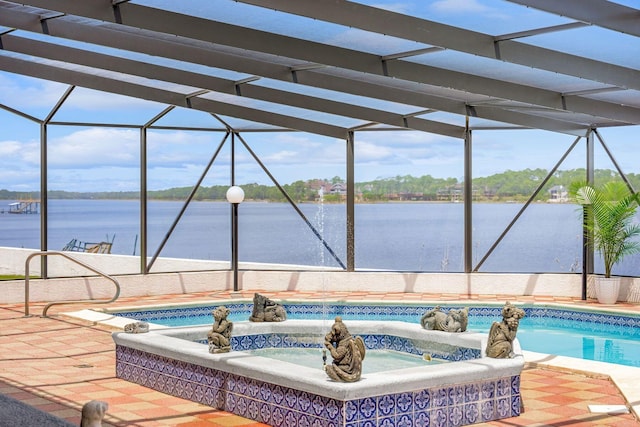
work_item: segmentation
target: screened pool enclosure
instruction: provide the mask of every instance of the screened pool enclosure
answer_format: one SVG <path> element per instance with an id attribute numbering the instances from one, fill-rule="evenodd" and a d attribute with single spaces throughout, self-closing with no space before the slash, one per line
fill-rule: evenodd
<path id="1" fill-rule="evenodd" d="M 150 273 L 177 269 L 165 259 L 192 260 L 179 266 L 184 270 L 230 269 L 230 262 L 256 269 L 322 268 L 355 271 L 583 273 L 602 272 L 596 256 L 584 249 L 580 211 L 566 199 L 563 179 L 569 176 L 595 182 L 620 178 L 633 190 L 639 184 L 640 66 L 640 10 L 634 1 L 531 0 L 415 1 L 384 5 L 373 1 L 273 0 L 114 1 L 108 0 L 28 0 L 19 2 L 0 1 L 0 193 L 0 246 L 57 251 L 73 240 L 110 243 L 110 254 L 135 258 L 135 268 L 123 267 L 121 273 Z M 39 215 L 5 213 L 10 203 L 38 199 Z M 239 204 L 230 204 L 223 193 L 232 185 L 243 187 L 246 198 Z M 640 276 L 640 257 L 631 257 L 616 274 Z M 486 178 L 500 176 L 499 185 Z"/>

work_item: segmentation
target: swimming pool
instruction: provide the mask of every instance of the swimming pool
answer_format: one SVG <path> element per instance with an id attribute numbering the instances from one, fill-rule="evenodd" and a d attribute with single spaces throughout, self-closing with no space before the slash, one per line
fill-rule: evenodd
<path id="1" fill-rule="evenodd" d="M 526 317 L 519 322 L 518 337 L 523 350 L 598 361 L 636 367 L 640 367 L 640 316 L 592 310 L 587 310 L 536 304 L 520 305 L 526 311 Z M 321 303 L 282 301 L 289 319 L 327 319 L 327 331 L 332 319 L 338 314 L 345 320 L 395 320 L 418 324 L 424 312 L 434 308 L 434 304 L 333 302 Z M 141 320 L 166 326 L 181 326 L 204 325 L 212 323 L 211 309 L 223 304 L 231 310 L 230 321 L 247 321 L 254 302 L 233 300 L 204 305 L 118 312 L 119 316 Z M 444 311 L 465 306 L 469 307 L 469 331 L 487 332 L 492 322 L 501 320 L 502 304 L 440 304 Z"/>

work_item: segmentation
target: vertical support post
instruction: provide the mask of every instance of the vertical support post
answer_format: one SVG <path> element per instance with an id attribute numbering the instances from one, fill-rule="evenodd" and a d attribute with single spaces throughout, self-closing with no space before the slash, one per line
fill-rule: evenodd
<path id="1" fill-rule="evenodd" d="M 587 291 L 588 275 L 593 274 L 594 268 L 594 256 L 593 247 L 591 243 L 591 237 L 585 226 L 589 214 L 588 208 L 590 207 L 586 206 L 583 209 L 583 231 L 582 276 L 582 285 L 581 296 L 582 300 L 587 300 Z M 594 183 L 594 157 L 595 159 L 594 149 L 595 143 L 593 130 L 589 130 L 586 139 L 586 168 L 586 176 L 585 178 L 588 184 L 593 185 Z"/>
<path id="2" fill-rule="evenodd" d="M 232 203 L 232 258 L 233 280 L 233 291 L 237 293 L 239 289 L 238 282 L 238 207 L 239 203 Z"/>
<path id="3" fill-rule="evenodd" d="M 46 122 L 42 122 L 40 125 L 40 185 L 41 201 L 40 224 L 40 250 L 44 252 L 48 251 L 48 175 L 47 177 L 48 165 L 47 140 L 48 138 L 47 131 L 48 131 Z M 47 257 L 41 257 L 41 278 L 48 278 L 48 268 Z"/>
<path id="4" fill-rule="evenodd" d="M 238 260 L 237 227 L 237 204 L 231 202 L 231 226 L 232 230 L 231 235 L 231 266 L 233 273 L 233 291 L 236 292 L 238 287 L 237 281 L 238 279 L 237 273 L 238 269 Z M 231 132 L 230 160 L 231 186 L 235 186 L 235 132 Z"/>
<path id="5" fill-rule="evenodd" d="M 355 138 L 354 131 L 349 131 L 347 135 L 346 146 L 346 187 L 347 192 L 346 207 L 346 243 L 347 271 L 351 272 L 355 271 L 355 206 L 354 161 L 354 140 Z"/>
<path id="6" fill-rule="evenodd" d="M 587 229 L 588 213 L 588 207 L 583 205 L 582 209 L 583 213 L 582 220 L 583 218 L 582 243 L 582 256 L 583 260 L 582 265 L 581 290 L 581 299 L 586 301 L 587 297 L 588 274 L 589 269 L 587 260 L 590 252 L 588 247 L 589 237 Z"/>
<path id="7" fill-rule="evenodd" d="M 231 186 L 227 191 L 226 196 L 227 200 L 231 205 L 232 210 L 231 223 L 232 231 L 231 235 L 232 257 L 231 261 L 233 273 L 233 291 L 236 292 L 239 290 L 238 273 L 238 248 L 239 244 L 238 237 L 238 205 L 244 200 L 244 192 L 241 187 L 235 186 Z"/>
<path id="8" fill-rule="evenodd" d="M 232 131 L 231 148 L 231 186 L 227 191 L 226 196 L 227 200 L 231 205 L 231 226 L 232 230 L 231 237 L 231 265 L 233 272 L 233 291 L 236 292 L 239 290 L 238 272 L 238 248 L 239 244 L 238 237 L 238 205 L 244 200 L 244 192 L 241 187 L 235 186 L 235 139 L 236 133 Z"/>
<path id="9" fill-rule="evenodd" d="M 466 116 L 465 127 L 464 150 L 464 273 L 471 273 L 473 268 L 472 261 L 473 240 L 472 225 L 472 199 L 473 195 L 472 172 L 472 133 L 469 127 L 469 116 Z"/>
<path id="10" fill-rule="evenodd" d="M 143 126 L 140 131 L 140 217 L 140 268 L 141 274 L 148 274 L 149 270 L 147 263 L 148 228 L 147 224 L 148 214 L 148 187 L 147 168 L 148 164 L 147 151 L 147 126 Z"/>
<path id="11" fill-rule="evenodd" d="M 47 126 L 54 116 L 71 94 L 76 86 L 69 86 L 52 109 L 40 124 L 40 181 L 41 203 L 40 235 L 41 243 L 41 251 L 48 251 L 48 154 L 47 150 L 48 142 L 48 130 Z M 48 268 L 47 257 L 43 256 L 41 262 L 41 278 L 48 278 Z"/>
<path id="12" fill-rule="evenodd" d="M 236 136 L 235 132 L 231 132 L 231 149 L 230 158 L 231 186 L 235 186 L 235 136 Z"/>

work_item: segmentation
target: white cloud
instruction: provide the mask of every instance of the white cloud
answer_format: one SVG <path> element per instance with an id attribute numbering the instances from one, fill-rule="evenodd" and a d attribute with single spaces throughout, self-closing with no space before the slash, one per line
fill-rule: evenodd
<path id="1" fill-rule="evenodd" d="M 58 138 L 52 138 L 49 143 L 48 154 L 49 166 L 54 167 L 74 167 L 82 169 L 108 165 L 118 166 L 123 165 L 138 166 L 139 133 L 133 130 L 106 128 L 91 128 L 84 130 L 80 130 Z"/>
<path id="2" fill-rule="evenodd" d="M 36 109 L 48 112 L 56 105 L 70 86 L 66 84 L 27 77 L 7 74 L 0 74 L 0 102 L 20 110 L 29 110 Z M 86 111 L 102 111 L 123 109 L 130 111 L 153 108 L 158 109 L 158 104 L 152 102 L 120 95 L 106 93 L 84 88 L 76 87 L 64 103 L 61 112 L 67 109 L 79 110 L 77 120 L 87 120 Z"/>
<path id="3" fill-rule="evenodd" d="M 0 141 L 0 156 L 3 157 L 14 156 L 19 153 L 21 148 L 21 144 L 17 141 Z"/>
<path id="4" fill-rule="evenodd" d="M 176 166 L 193 163 L 204 163 L 209 161 L 219 144 L 217 135 L 212 137 L 211 134 L 199 132 L 173 131 L 161 132 L 154 131 L 148 133 L 148 161 L 150 166 L 155 167 L 162 165 L 167 166 Z"/>
<path id="5" fill-rule="evenodd" d="M 273 141 L 277 143 L 290 145 L 301 146 L 311 148 L 317 148 L 323 144 L 320 138 L 316 138 L 308 134 L 304 134 L 300 133 L 291 132 L 289 133 L 281 133 L 277 134 Z"/>
<path id="6" fill-rule="evenodd" d="M 40 161 L 40 144 L 34 141 L 22 142 L 10 140 L 8 141 L 0 141 L 0 166 L 9 169 L 23 169 L 29 167 L 38 166 Z"/>
<path id="7" fill-rule="evenodd" d="M 95 127 L 72 132 L 63 136 L 50 138 L 48 151 L 50 167 L 73 167 L 82 169 L 100 166 L 124 166 L 137 168 L 139 164 L 140 134 L 138 130 L 100 127 Z M 217 147 L 217 143 L 211 142 L 211 136 L 202 133 L 178 131 L 169 131 L 165 132 L 149 132 L 148 137 L 148 159 L 150 166 L 165 165 L 180 165 L 207 162 Z M 39 147 L 35 146 L 33 152 L 39 156 Z"/>
<path id="8" fill-rule="evenodd" d="M 118 109 L 123 109 L 131 111 L 138 109 L 158 108 L 159 104 L 144 100 L 121 95 L 102 92 L 84 88 L 75 88 L 65 105 L 66 107 L 70 107 L 88 111 L 94 111 L 99 110 L 104 111 Z"/>
<path id="9" fill-rule="evenodd" d="M 45 107 L 52 108 L 60 98 L 66 89 L 67 85 L 48 81 L 12 75 L 0 74 L 0 101 L 17 109 L 30 108 L 34 107 L 39 108 Z"/>
<path id="10" fill-rule="evenodd" d="M 356 152 L 355 156 L 358 163 L 362 162 L 366 163 L 374 161 L 387 161 L 397 155 L 392 148 L 371 143 L 364 141 L 360 141 L 356 143 Z"/>
<path id="11" fill-rule="evenodd" d="M 264 162 L 265 161 L 272 163 L 274 162 L 279 163 L 299 163 L 300 154 L 299 152 L 287 150 L 283 150 L 269 155 L 264 158 Z"/>

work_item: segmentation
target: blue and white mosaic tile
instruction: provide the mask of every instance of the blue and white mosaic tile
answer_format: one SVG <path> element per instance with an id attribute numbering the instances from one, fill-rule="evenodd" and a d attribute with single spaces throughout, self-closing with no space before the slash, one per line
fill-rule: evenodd
<path id="1" fill-rule="evenodd" d="M 372 350 L 391 350 L 421 356 L 427 352 L 433 358 L 452 362 L 456 361 L 476 359 L 481 357 L 480 349 L 460 347 L 437 343 L 417 343 L 410 339 L 401 337 L 378 334 L 362 334 L 366 349 Z M 245 351 L 269 348 L 320 348 L 321 346 L 317 340 L 310 339 L 308 335 L 296 335 L 276 333 L 264 334 L 235 336 L 231 337 L 231 348 L 235 351 Z M 204 339 L 197 341 L 203 344 L 208 342 Z"/>
<path id="2" fill-rule="evenodd" d="M 324 305 L 320 303 L 283 303 L 290 319 L 330 319 L 338 315 L 342 316 L 344 320 L 398 320 L 418 324 L 423 314 L 435 307 L 431 305 L 405 304 L 331 303 Z M 640 328 L 640 316 L 614 314 L 591 311 L 583 311 L 536 305 L 522 305 L 528 319 L 535 319 L 536 325 L 541 327 L 546 325 L 560 327 L 571 322 L 571 327 L 582 326 L 585 331 L 597 331 L 600 324 L 618 325 L 621 331 L 627 330 L 632 333 Z M 176 323 L 182 325 L 193 324 L 187 319 L 198 318 L 195 324 L 206 324 L 212 321 L 211 311 L 218 305 L 201 306 L 138 311 L 118 312 L 121 316 L 170 326 Z M 493 321 L 501 320 L 502 305 L 480 306 L 469 305 L 469 319 L 488 325 Z M 230 320 L 247 320 L 253 308 L 253 302 L 224 304 L 231 311 Z M 441 310 L 446 311 L 463 306 L 458 304 L 449 306 L 442 305 Z"/>
<path id="3" fill-rule="evenodd" d="M 162 392 L 207 405 L 273 426 L 398 427 L 459 426 L 516 416 L 521 413 L 520 376 L 447 386 L 341 401 L 286 387 L 240 376 L 148 353 L 135 349 L 116 345 L 116 375 L 120 378 L 146 386 Z"/>

